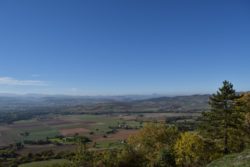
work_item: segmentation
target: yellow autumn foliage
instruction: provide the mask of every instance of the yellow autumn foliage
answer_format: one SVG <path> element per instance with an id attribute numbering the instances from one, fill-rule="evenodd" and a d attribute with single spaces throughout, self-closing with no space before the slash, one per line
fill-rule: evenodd
<path id="1" fill-rule="evenodd" d="M 176 143 L 174 147 L 176 159 L 176 162 L 177 166 L 186 167 L 194 167 L 201 166 L 202 159 L 204 156 L 205 143 L 204 142 L 201 136 L 200 137 L 197 133 L 189 132 L 183 132 L 180 137 L 176 142 Z"/>
<path id="2" fill-rule="evenodd" d="M 157 164 L 159 159 L 159 154 L 162 151 L 172 152 L 174 144 L 178 137 L 178 131 L 176 127 L 164 124 L 165 123 L 149 123 L 144 125 L 144 126 L 137 134 L 132 136 L 128 138 L 127 143 L 137 151 L 143 154 L 146 158 L 149 164 L 148 166 L 155 166 L 156 162 Z"/>

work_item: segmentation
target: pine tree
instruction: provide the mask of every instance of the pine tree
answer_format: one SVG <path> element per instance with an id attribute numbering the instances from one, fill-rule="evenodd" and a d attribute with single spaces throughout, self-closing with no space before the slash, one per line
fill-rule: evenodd
<path id="1" fill-rule="evenodd" d="M 237 151 L 241 150 L 244 145 L 243 137 L 244 135 L 243 124 L 244 126 L 244 115 L 241 109 L 241 104 L 239 103 L 239 99 L 241 96 L 237 94 L 233 87 L 233 84 L 227 81 L 223 81 L 223 85 L 217 92 L 217 93 L 212 95 L 209 102 L 211 111 L 203 113 L 201 131 L 205 137 L 207 137 L 213 140 L 218 143 L 221 147 L 224 154 L 228 154 L 230 152 Z"/>

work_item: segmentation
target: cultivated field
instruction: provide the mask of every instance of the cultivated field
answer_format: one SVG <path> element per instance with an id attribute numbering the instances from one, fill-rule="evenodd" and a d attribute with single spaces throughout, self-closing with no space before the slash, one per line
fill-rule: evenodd
<path id="1" fill-rule="evenodd" d="M 74 151 L 76 147 L 75 142 L 67 142 L 62 139 L 54 138 L 57 136 L 61 136 L 68 137 L 77 135 L 82 136 L 86 136 L 94 143 L 96 148 L 105 148 L 116 147 L 120 145 L 122 141 L 130 135 L 134 134 L 142 127 L 144 122 L 153 121 L 165 121 L 169 118 L 188 117 L 197 117 L 200 115 L 196 113 L 142 113 L 138 114 L 127 114 L 105 115 L 89 115 L 85 114 L 79 115 L 52 115 L 40 116 L 32 119 L 26 120 L 17 121 L 11 124 L 0 124 L 0 146 L 6 146 L 18 142 L 31 141 L 48 140 L 59 143 L 63 143 L 63 146 L 55 144 L 42 144 L 44 145 L 34 144 L 36 145 L 25 144 L 24 148 L 18 151 L 19 154 L 37 153 L 42 151 L 51 150 L 55 152 L 66 151 Z"/>

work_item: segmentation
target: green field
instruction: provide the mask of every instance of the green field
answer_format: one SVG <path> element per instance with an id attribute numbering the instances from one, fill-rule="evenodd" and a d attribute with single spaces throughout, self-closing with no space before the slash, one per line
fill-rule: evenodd
<path id="1" fill-rule="evenodd" d="M 15 142 L 27 140 L 45 140 L 47 137 L 52 138 L 58 135 L 62 135 L 71 136 L 77 133 L 81 135 L 87 136 L 91 138 L 95 138 L 99 136 L 107 135 L 111 131 L 114 129 L 138 129 L 142 127 L 142 121 L 148 121 L 149 118 L 153 118 L 157 120 L 162 120 L 163 122 L 166 117 L 179 116 L 183 114 L 170 113 L 166 114 L 158 113 L 153 113 L 151 114 L 144 114 L 144 116 L 139 116 L 135 114 L 113 115 L 89 115 L 85 114 L 79 115 L 47 115 L 43 117 L 39 117 L 28 120 L 17 121 L 10 125 L 6 124 L 1 126 L 0 131 L 0 145 L 7 145 Z M 28 135 L 21 135 L 24 133 L 28 133 Z M 125 126 L 120 128 L 123 124 Z M 188 115 L 186 112 L 184 115 Z"/>
<path id="2" fill-rule="evenodd" d="M 35 154 L 36 153 L 48 150 L 52 150 L 57 153 L 61 151 L 74 151 L 75 147 L 76 141 L 69 139 L 77 134 L 80 136 L 84 136 L 92 140 L 91 145 L 94 145 L 96 149 L 116 148 L 121 146 L 124 139 L 135 133 L 142 127 L 144 122 L 158 120 L 163 121 L 167 118 L 185 115 L 192 116 L 194 114 L 180 113 L 143 113 L 138 114 L 127 114 L 105 115 L 92 115 L 88 114 L 74 115 L 60 115 L 52 114 L 44 116 L 41 116 L 27 120 L 17 121 L 11 124 L 2 124 L 0 127 L 0 146 L 5 146 L 17 142 L 25 142 L 24 148 L 17 152 L 21 155 L 26 155 L 30 152 Z M 48 137 L 48 144 L 39 145 L 37 144 L 30 143 L 36 141 L 39 143 L 42 140 L 46 142 Z M 56 137 L 60 135 L 65 137 Z M 60 145 L 64 145 L 64 147 L 60 147 Z"/>
<path id="3" fill-rule="evenodd" d="M 43 140 L 47 138 L 48 137 L 53 137 L 60 134 L 58 130 L 54 128 L 44 128 L 46 129 L 39 130 L 35 129 L 37 130 L 29 131 L 30 133 L 31 134 L 23 139 L 30 140 Z"/>
<path id="4" fill-rule="evenodd" d="M 90 132 L 94 132 L 95 135 L 104 135 L 112 129 L 109 127 L 116 127 L 122 123 L 132 128 L 140 127 L 140 123 L 135 121 L 129 120 L 123 120 L 115 116 L 97 115 L 67 115 L 65 116 L 51 115 L 44 118 L 35 119 L 18 121 L 10 125 L 1 125 L 2 129 L 0 129 L 0 145 L 7 145 L 11 143 L 20 141 L 29 140 L 43 140 L 47 138 L 47 137 L 51 138 L 61 134 L 63 130 L 74 131 L 74 128 L 78 128 L 82 128 L 87 129 L 86 132 L 79 132 L 80 135 L 89 135 Z M 27 132 L 29 134 L 25 136 L 20 134 Z M 76 133 L 78 134 L 77 129 L 76 129 Z"/>
<path id="5" fill-rule="evenodd" d="M 76 141 L 70 141 L 64 140 L 76 134 L 87 137 L 93 142 L 91 143 L 96 143 L 96 148 L 112 148 L 121 146 L 121 141 L 125 139 L 129 136 L 131 131 L 138 129 L 142 126 L 141 121 L 136 120 L 137 116 L 135 115 L 130 116 L 116 115 L 89 115 L 85 114 L 83 115 L 47 115 L 43 117 L 39 117 L 28 120 L 17 121 L 11 124 L 1 125 L 0 132 L 0 146 L 8 145 L 12 143 L 19 142 L 39 141 L 41 140 L 46 141 L 49 137 L 49 141 L 53 144 L 44 145 L 44 148 L 50 148 L 57 152 L 57 150 L 64 151 L 56 144 L 70 145 L 74 145 Z M 27 154 L 27 150 L 33 153 L 37 153 L 37 149 L 36 145 L 28 145 L 26 144 L 24 149 L 18 152 L 22 155 Z M 55 136 L 62 135 L 66 138 L 59 138 Z M 44 151 L 46 150 L 40 149 Z"/>

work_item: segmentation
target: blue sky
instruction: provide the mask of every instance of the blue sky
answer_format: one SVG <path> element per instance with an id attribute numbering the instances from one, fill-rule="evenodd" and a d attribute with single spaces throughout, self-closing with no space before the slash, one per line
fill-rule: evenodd
<path id="1" fill-rule="evenodd" d="M 44 0 L 40 1 L 28 0 L 0 0 L 0 92 L 11 93 L 75 94 L 88 95 L 141 94 L 159 93 L 164 94 L 190 94 L 214 92 L 220 86 L 222 81 L 226 79 L 234 83 L 236 89 L 240 91 L 250 90 L 250 2 L 246 0 L 195 0 L 162 0 L 111 0 L 66 0 Z"/>

